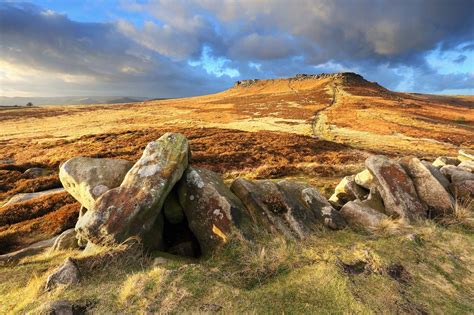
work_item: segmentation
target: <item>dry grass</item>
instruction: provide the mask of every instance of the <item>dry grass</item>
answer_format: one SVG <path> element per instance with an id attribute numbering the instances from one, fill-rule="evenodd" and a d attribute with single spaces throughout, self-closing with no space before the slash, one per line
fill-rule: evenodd
<path id="1" fill-rule="evenodd" d="M 474 201 L 471 197 L 467 199 L 457 199 L 452 214 L 445 216 L 441 219 L 441 223 L 448 225 L 459 225 L 466 228 L 470 229 L 474 229 Z"/>

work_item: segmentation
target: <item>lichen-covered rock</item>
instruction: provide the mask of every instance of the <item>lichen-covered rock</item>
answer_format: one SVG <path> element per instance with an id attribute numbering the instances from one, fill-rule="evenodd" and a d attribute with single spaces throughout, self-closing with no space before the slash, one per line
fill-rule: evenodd
<path id="1" fill-rule="evenodd" d="M 354 180 L 356 184 L 366 189 L 368 189 L 370 190 L 373 185 L 374 179 L 373 175 L 372 174 L 369 170 L 366 169 L 361 172 L 355 175 Z"/>
<path id="2" fill-rule="evenodd" d="M 435 177 L 438 182 L 447 190 L 449 189 L 450 182 L 447 177 L 443 174 L 441 172 L 439 169 L 428 162 L 426 161 L 421 161 L 424 166 L 430 171 L 431 175 Z"/>
<path id="3" fill-rule="evenodd" d="M 242 178 L 238 178 L 231 184 L 231 189 L 244 204 L 260 231 L 264 230 L 268 232 L 281 234 L 288 238 L 295 238 L 297 234 L 287 222 L 288 216 L 285 216 L 286 210 L 284 197 L 274 182 L 270 181 L 260 181 L 252 182 Z"/>
<path id="4" fill-rule="evenodd" d="M 63 265 L 58 268 L 55 272 L 48 276 L 45 286 L 45 290 L 48 291 L 60 285 L 68 286 L 69 285 L 78 284 L 80 281 L 80 273 L 78 268 L 76 264 L 72 258 L 68 257 L 63 264 Z"/>
<path id="5" fill-rule="evenodd" d="M 362 227 L 368 230 L 371 230 L 378 227 L 382 221 L 389 218 L 385 214 L 381 213 L 358 200 L 347 202 L 341 209 L 340 212 L 348 224 L 352 226 Z"/>
<path id="6" fill-rule="evenodd" d="M 451 165 L 448 165 L 441 168 L 440 171 L 443 174 L 449 179 L 451 183 L 460 182 L 467 180 L 474 180 L 474 174 L 468 171 L 463 168 L 456 167 Z"/>
<path id="7" fill-rule="evenodd" d="M 462 149 L 458 151 L 458 160 L 462 162 L 465 161 L 473 161 L 474 159 L 474 150 L 472 150 Z"/>
<path id="8" fill-rule="evenodd" d="M 375 155 L 368 158 L 365 163 L 367 168 L 374 177 L 375 184 L 384 202 L 385 209 L 385 213 L 391 216 L 399 217 L 409 222 L 426 217 L 427 213 L 426 207 L 420 200 L 418 196 L 413 182 L 399 163 L 391 160 L 384 156 Z"/>
<path id="9" fill-rule="evenodd" d="M 167 197 L 164 202 L 163 208 L 163 212 L 165 217 L 169 222 L 173 224 L 177 224 L 183 221 L 185 217 L 183 209 L 178 200 L 177 194 L 173 189 Z"/>
<path id="10" fill-rule="evenodd" d="M 439 217 L 453 212 L 454 206 L 454 200 L 447 190 L 442 185 L 431 173 L 430 170 L 417 158 L 413 157 L 411 158 L 406 158 L 401 160 L 401 163 L 410 176 L 415 186 L 418 196 L 423 203 L 427 205 L 430 217 Z"/>
<path id="11" fill-rule="evenodd" d="M 178 185 L 178 194 L 179 200 L 188 221 L 189 227 L 197 239 L 204 255 L 210 254 L 217 248 L 226 243 L 233 237 L 240 238 L 251 238 L 253 225 L 252 220 L 243 204 L 230 190 L 224 183 L 219 175 L 209 170 L 195 167 L 188 167 Z"/>
<path id="12" fill-rule="evenodd" d="M 132 166 L 133 162 L 117 159 L 105 159 L 82 157 L 76 157 L 67 161 L 60 166 L 59 177 L 61 182 L 66 190 L 87 209 L 91 209 L 99 196 L 111 189 L 117 187 L 121 184 L 126 174 Z"/>
<path id="13" fill-rule="evenodd" d="M 4 206 L 12 205 L 12 204 L 29 201 L 38 198 L 50 195 L 61 193 L 65 191 L 63 188 L 54 188 L 56 189 L 51 189 L 49 190 L 31 193 L 21 193 L 17 194 L 10 198 L 8 202 L 3 205 Z"/>
<path id="14" fill-rule="evenodd" d="M 438 157 L 432 164 L 434 166 L 438 168 L 438 169 L 444 166 L 448 165 L 452 165 L 457 166 L 460 162 L 457 158 L 453 157 L 452 157 L 440 156 L 442 157 Z"/>
<path id="15" fill-rule="evenodd" d="M 315 188 L 305 183 L 284 180 L 278 182 L 277 185 L 286 197 L 288 206 L 294 205 L 294 207 L 301 207 L 301 204 L 312 212 L 315 218 L 315 223 L 322 224 L 328 228 L 336 230 L 344 228 L 346 226 L 346 222 L 339 213 L 339 212 L 334 209 L 325 197 L 320 194 Z M 306 210 L 301 212 L 304 216 L 300 217 L 300 220 L 308 223 L 312 222 L 311 217 Z"/>
<path id="16" fill-rule="evenodd" d="M 52 251 L 56 251 L 70 249 L 79 249 L 79 246 L 78 241 L 76 237 L 76 231 L 72 228 L 65 231 L 58 236 L 55 241 L 51 249 Z"/>
<path id="17" fill-rule="evenodd" d="M 233 182 L 231 189 L 243 202 L 259 227 L 263 228 L 270 233 L 280 234 L 290 238 L 303 239 L 320 228 L 320 226 L 324 225 L 332 229 L 341 229 L 346 225 L 344 220 L 339 214 L 321 194 L 312 187 L 306 184 L 285 180 L 277 183 L 267 180 L 251 182 L 241 178 Z"/>
<path id="18" fill-rule="evenodd" d="M 166 133 L 157 140 L 149 143 L 145 149 L 142 156 L 134 165 L 126 175 L 121 185 L 104 193 L 95 203 L 91 210 L 81 217 L 76 224 L 76 230 L 80 236 L 96 244 L 100 245 L 121 243 L 130 237 L 134 237 L 139 240 L 154 227 L 155 221 L 161 211 L 165 199 L 175 184 L 181 177 L 188 164 L 189 146 L 187 139 L 182 134 L 172 133 Z"/>
<path id="19" fill-rule="evenodd" d="M 454 182 L 450 185 L 450 189 L 455 197 L 458 199 L 465 200 L 470 200 L 474 198 L 474 180 L 466 180 L 462 181 Z"/>
<path id="20" fill-rule="evenodd" d="M 351 176 L 347 176 L 342 179 L 340 183 L 336 186 L 334 194 L 330 197 L 329 201 L 330 201 L 337 205 L 341 206 L 350 201 L 357 199 L 365 199 L 368 194 L 368 190 L 359 185 L 355 181 L 355 176 L 353 175 Z"/>

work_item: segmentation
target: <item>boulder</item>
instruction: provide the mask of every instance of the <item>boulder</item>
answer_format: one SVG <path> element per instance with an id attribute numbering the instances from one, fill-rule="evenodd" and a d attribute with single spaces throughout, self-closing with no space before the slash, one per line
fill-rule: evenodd
<path id="1" fill-rule="evenodd" d="M 244 204 L 260 231 L 264 230 L 270 233 L 281 234 L 288 238 L 295 238 L 297 234 L 287 222 L 290 217 L 285 214 L 287 211 L 283 194 L 280 191 L 275 183 L 271 181 L 260 181 L 252 182 L 242 178 L 238 178 L 231 184 L 231 189 Z"/>
<path id="2" fill-rule="evenodd" d="M 69 249 L 80 249 L 74 228 L 72 228 L 65 231 L 58 236 L 55 241 L 51 249 L 53 251 L 57 251 Z"/>
<path id="3" fill-rule="evenodd" d="M 465 161 L 473 161 L 474 159 L 474 150 L 464 149 L 464 150 L 462 149 L 458 151 L 458 160 L 462 162 Z"/>
<path id="4" fill-rule="evenodd" d="M 63 188 L 54 188 L 56 189 L 51 189 L 49 190 L 31 193 L 21 193 L 17 194 L 10 198 L 8 202 L 7 202 L 2 206 L 6 206 L 22 202 L 30 201 L 30 200 L 50 195 L 61 193 L 65 191 Z"/>
<path id="5" fill-rule="evenodd" d="M 219 247 L 227 242 L 232 238 L 251 238 L 252 234 L 252 220 L 243 204 L 230 190 L 224 183 L 220 176 L 212 171 L 195 167 L 188 167 L 178 185 L 178 194 L 179 200 L 188 221 L 189 227 L 198 241 L 203 255 L 209 255 Z"/>
<path id="6" fill-rule="evenodd" d="M 428 208 L 431 217 L 439 217 L 453 212 L 454 206 L 454 200 L 450 194 L 436 178 L 432 174 L 428 168 L 417 158 L 412 157 L 400 160 L 402 165 L 410 176 L 414 184 L 419 198 Z"/>
<path id="7" fill-rule="evenodd" d="M 341 206 L 350 201 L 357 199 L 365 199 L 368 193 L 367 189 L 363 188 L 364 187 L 358 185 L 355 181 L 355 175 L 351 176 L 347 176 L 342 179 L 340 183 L 336 186 L 334 194 L 330 197 L 329 201 L 333 202 L 333 203 Z"/>
<path id="8" fill-rule="evenodd" d="M 35 167 L 34 168 L 30 168 L 26 170 L 23 174 L 23 177 L 33 179 L 31 178 L 35 178 L 48 175 L 52 172 L 48 170 L 43 168 Z"/>
<path id="9" fill-rule="evenodd" d="M 183 221 L 185 217 L 183 209 L 178 200 L 177 193 L 173 190 L 164 201 L 163 210 L 164 215 L 165 217 L 168 221 L 169 222 L 173 224 L 177 224 Z"/>
<path id="10" fill-rule="evenodd" d="M 188 164 L 189 145 L 185 136 L 175 133 L 166 133 L 157 140 L 149 143 L 146 147 L 142 156 L 129 171 L 119 187 L 109 190 L 97 199 L 93 207 L 80 218 L 75 226 L 79 236 L 99 245 L 114 244 L 120 243 L 131 237 L 142 240 L 144 235 L 154 227 L 155 221 L 160 213 L 165 199 L 175 184 L 181 177 Z"/>
<path id="11" fill-rule="evenodd" d="M 385 213 L 391 216 L 402 218 L 409 222 L 425 217 L 427 213 L 427 209 L 421 201 L 418 196 L 413 182 L 399 163 L 391 160 L 384 156 L 375 155 L 368 158 L 365 163 L 367 168 L 375 178 L 374 182 L 384 202 L 385 209 Z"/>
<path id="12" fill-rule="evenodd" d="M 468 201 L 473 199 L 474 197 L 474 180 L 465 180 L 463 181 L 454 182 L 450 185 L 450 189 L 456 198 L 459 199 L 464 200 L 462 199 L 468 200 Z"/>
<path id="13" fill-rule="evenodd" d="M 38 308 L 33 311 L 34 314 L 45 315 L 81 315 L 88 314 L 87 310 L 89 306 L 87 302 L 85 305 L 80 304 L 76 304 L 70 301 L 66 300 L 54 300 L 56 301 L 47 302 L 43 304 Z"/>
<path id="14" fill-rule="evenodd" d="M 320 194 L 320 192 L 313 187 L 305 183 L 284 180 L 277 183 L 279 189 L 283 192 L 286 197 L 288 205 L 292 205 L 300 207 L 301 204 L 312 212 L 315 218 L 315 223 L 322 224 L 327 227 L 335 230 L 342 229 L 346 226 L 346 222 L 339 213 L 339 212 L 334 209 L 325 197 Z M 302 211 L 303 217 L 300 217 L 300 221 L 304 221 L 306 223 L 312 222 L 312 216 L 306 211 Z"/>
<path id="15" fill-rule="evenodd" d="M 438 182 L 447 190 L 449 189 L 450 182 L 445 175 L 442 174 L 439 169 L 428 162 L 426 161 L 421 161 L 424 166 L 430 171 L 431 175 L 435 177 Z"/>
<path id="16" fill-rule="evenodd" d="M 78 268 L 76 264 L 72 258 L 68 257 L 65 261 L 62 266 L 61 266 L 54 272 L 48 276 L 45 286 L 45 291 L 49 291 L 58 286 L 61 285 L 67 286 L 77 284 L 80 282 L 80 273 Z"/>
<path id="17" fill-rule="evenodd" d="M 283 235 L 288 238 L 302 239 L 319 229 L 320 226 L 324 225 L 332 229 L 340 229 L 345 227 L 345 222 L 339 214 L 319 192 L 307 184 L 284 180 L 277 183 L 267 180 L 251 182 L 241 178 L 233 182 L 231 189 L 243 202 L 251 214 L 258 226 L 263 228 L 270 233 L 279 234 Z"/>
<path id="18" fill-rule="evenodd" d="M 471 172 L 471 173 L 474 172 L 474 161 L 470 160 L 468 161 L 464 161 L 460 163 L 457 167 L 463 170 Z"/>
<path id="19" fill-rule="evenodd" d="M 60 166 L 59 177 L 61 182 L 66 190 L 87 209 L 91 209 L 99 196 L 111 189 L 119 186 L 122 182 L 125 176 L 132 166 L 133 162 L 117 159 L 105 159 L 82 157 L 76 157 L 67 161 Z"/>
<path id="20" fill-rule="evenodd" d="M 474 174 L 468 171 L 463 168 L 459 168 L 451 165 L 448 165 L 441 168 L 440 171 L 443 174 L 453 183 L 456 182 L 461 182 L 467 180 L 474 180 Z"/>
<path id="21" fill-rule="evenodd" d="M 362 171 L 355 175 L 354 180 L 356 184 L 366 189 L 368 189 L 370 190 L 373 184 L 374 180 L 374 178 L 372 174 L 369 170 L 366 169 Z"/>
<path id="22" fill-rule="evenodd" d="M 388 216 L 382 213 L 381 213 L 358 200 L 347 202 L 341 209 L 340 212 L 348 224 L 352 226 L 362 227 L 368 230 L 371 230 L 379 226 L 382 221 L 389 218 Z"/>
<path id="23" fill-rule="evenodd" d="M 448 165 L 452 165 L 457 166 L 460 162 L 457 158 L 453 157 L 452 157 L 440 156 L 442 157 L 438 157 L 432 164 L 434 166 L 438 168 L 438 169 L 444 166 Z"/>

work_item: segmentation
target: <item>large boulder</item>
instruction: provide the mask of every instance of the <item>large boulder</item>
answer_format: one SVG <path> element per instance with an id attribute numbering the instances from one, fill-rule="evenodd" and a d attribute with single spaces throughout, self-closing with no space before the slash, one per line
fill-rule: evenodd
<path id="1" fill-rule="evenodd" d="M 91 209 L 99 196 L 111 189 L 117 187 L 121 184 L 125 176 L 132 166 L 133 162 L 117 159 L 105 159 L 82 157 L 76 157 L 67 161 L 60 166 L 59 177 L 61 182 L 66 190 L 87 209 Z"/>
<path id="2" fill-rule="evenodd" d="M 31 193 L 20 193 L 15 195 L 8 200 L 3 206 L 8 206 L 17 203 L 29 201 L 33 199 L 34 199 L 50 195 L 61 193 L 65 191 L 63 188 L 54 188 L 56 189 L 51 189 L 49 190 Z"/>
<path id="3" fill-rule="evenodd" d="M 426 217 L 427 211 L 426 207 L 420 200 L 418 196 L 413 182 L 399 163 L 391 160 L 384 156 L 375 155 L 368 158 L 365 163 L 367 168 L 374 177 L 375 184 L 384 201 L 385 211 L 388 215 L 401 218 L 409 222 Z"/>
<path id="4" fill-rule="evenodd" d="M 312 187 L 306 184 L 285 180 L 277 183 L 267 180 L 251 182 L 245 179 L 239 178 L 233 182 L 231 189 L 243 202 L 258 225 L 271 233 L 275 233 L 283 235 L 289 238 L 303 239 L 324 225 L 332 229 L 341 229 L 346 225 L 344 220 L 339 214 L 321 194 Z"/>
<path id="5" fill-rule="evenodd" d="M 104 193 L 95 203 L 91 210 L 78 220 L 76 227 L 79 237 L 84 238 L 98 245 L 114 244 L 122 242 L 131 237 L 141 240 L 155 226 L 155 221 L 160 213 L 165 199 L 175 184 L 181 177 L 188 164 L 189 148 L 188 140 L 182 134 L 174 133 L 166 133 L 157 140 L 149 143 L 146 147 L 141 158 L 135 164 L 126 175 L 121 185 Z"/>
<path id="6" fill-rule="evenodd" d="M 381 213 L 359 200 L 347 202 L 341 209 L 340 212 L 349 225 L 358 227 L 362 227 L 368 230 L 371 230 L 378 227 L 383 220 L 388 219 L 388 216 L 382 213 Z"/>
<path id="7" fill-rule="evenodd" d="M 49 291 L 60 285 L 65 286 L 73 285 L 79 283 L 81 278 L 79 270 L 75 262 L 72 258 L 68 257 L 62 265 L 47 278 L 45 286 L 45 290 Z"/>
<path id="8" fill-rule="evenodd" d="M 357 199 L 365 199 L 368 194 L 368 190 L 359 185 L 355 181 L 355 176 L 353 175 L 351 176 L 347 176 L 342 179 L 340 183 L 336 186 L 334 194 L 329 198 L 329 201 L 340 207 L 349 201 Z"/>
<path id="9" fill-rule="evenodd" d="M 413 157 L 409 158 L 401 159 L 401 163 L 412 179 L 416 189 L 418 196 L 422 202 L 427 205 L 431 217 L 439 217 L 453 212 L 454 206 L 454 200 L 450 194 L 436 178 L 432 174 L 428 168 L 417 158 Z"/>
<path id="10" fill-rule="evenodd" d="M 449 179 L 451 183 L 461 182 L 467 180 L 474 180 L 474 174 L 467 170 L 463 168 L 456 167 L 451 165 L 448 165 L 441 168 L 440 171 L 443 174 Z"/>
<path id="11" fill-rule="evenodd" d="M 313 187 L 305 183 L 286 180 L 283 180 L 276 183 L 280 190 L 285 195 L 288 205 L 296 207 L 306 207 L 314 215 L 317 224 L 322 224 L 328 228 L 336 230 L 344 228 L 346 226 L 346 222 L 339 213 L 339 212 L 335 210 L 324 196 L 322 196 L 320 192 Z M 302 221 L 307 220 L 307 222 L 311 222 L 312 216 L 306 211 L 300 212 L 305 215 L 299 218 Z"/>
<path id="12" fill-rule="evenodd" d="M 209 255 L 219 247 L 227 242 L 232 238 L 251 238 L 253 226 L 252 220 L 243 204 L 230 190 L 224 183 L 219 175 L 209 170 L 195 167 L 188 167 L 178 185 L 178 194 L 179 200 L 188 221 L 189 227 L 197 239 L 204 255 Z"/>

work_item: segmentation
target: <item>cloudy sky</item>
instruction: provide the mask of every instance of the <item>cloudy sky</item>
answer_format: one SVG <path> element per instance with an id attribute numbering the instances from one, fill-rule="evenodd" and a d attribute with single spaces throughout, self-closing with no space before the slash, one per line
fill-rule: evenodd
<path id="1" fill-rule="evenodd" d="M 0 96 L 55 96 L 88 95 L 166 97 L 176 97 L 210 93 L 225 89 L 240 79 L 286 77 L 301 73 L 353 71 L 394 90 L 435 93 L 474 94 L 474 0 L 179 0 L 43 0 L 28 2 L 0 1 Z"/>

